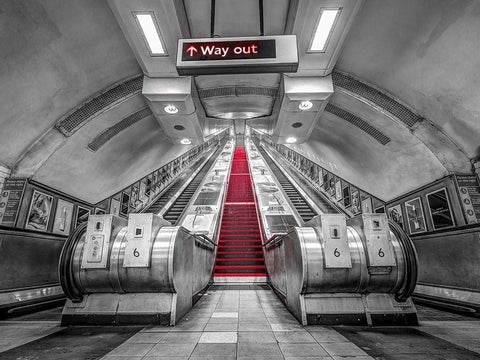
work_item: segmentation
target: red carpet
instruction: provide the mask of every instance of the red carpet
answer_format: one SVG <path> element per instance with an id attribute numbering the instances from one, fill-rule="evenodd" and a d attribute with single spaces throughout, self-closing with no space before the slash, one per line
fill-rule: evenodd
<path id="1" fill-rule="evenodd" d="M 247 159 L 244 147 L 236 147 L 234 155 L 228 190 L 221 227 L 214 277 L 217 279 L 223 277 L 237 277 L 256 276 L 265 277 L 266 273 L 259 227 L 250 178 Z"/>

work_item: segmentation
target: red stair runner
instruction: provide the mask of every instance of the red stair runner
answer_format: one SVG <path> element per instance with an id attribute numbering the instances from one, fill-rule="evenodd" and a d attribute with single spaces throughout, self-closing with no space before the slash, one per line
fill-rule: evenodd
<path id="1" fill-rule="evenodd" d="M 233 160 L 232 168 L 220 232 L 214 276 L 215 278 L 228 277 L 266 277 L 266 272 L 259 227 L 247 159 L 245 147 L 236 147 Z"/>

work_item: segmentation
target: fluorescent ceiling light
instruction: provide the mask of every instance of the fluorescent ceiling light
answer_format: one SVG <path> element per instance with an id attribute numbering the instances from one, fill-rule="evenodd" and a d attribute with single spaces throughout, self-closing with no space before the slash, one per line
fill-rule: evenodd
<path id="1" fill-rule="evenodd" d="M 290 143 L 294 143 L 298 140 L 294 137 L 289 137 L 286 139 L 286 143 L 292 144 Z"/>
<path id="2" fill-rule="evenodd" d="M 321 11 L 319 20 L 317 24 L 312 42 L 309 50 L 313 52 L 324 52 L 329 38 L 333 30 L 334 25 L 337 18 L 341 10 L 340 7 L 336 9 L 324 9 Z"/>
<path id="3" fill-rule="evenodd" d="M 167 55 L 154 19 L 153 13 L 133 13 L 139 25 L 150 52 L 152 56 L 153 55 Z"/>

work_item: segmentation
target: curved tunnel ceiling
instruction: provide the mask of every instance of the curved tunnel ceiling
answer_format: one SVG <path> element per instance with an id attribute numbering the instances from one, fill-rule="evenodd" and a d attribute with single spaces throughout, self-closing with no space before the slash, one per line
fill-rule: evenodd
<path id="1" fill-rule="evenodd" d="M 480 3 L 473 1 L 365 0 L 347 37 L 336 67 L 337 74 L 346 74 L 397 101 L 413 111 L 421 120 L 410 126 L 368 98 L 343 87 L 334 79 L 335 91 L 325 112 L 318 118 L 311 137 L 306 143 L 292 146 L 340 176 L 381 198 L 387 200 L 453 172 L 470 172 L 470 160 L 480 156 L 480 90 L 479 57 L 476 45 L 480 36 Z M 97 202 L 165 163 L 189 147 L 169 144 L 153 116 L 146 116 L 122 130 L 95 152 L 87 149 L 88 144 L 103 132 L 147 106 L 141 94 L 133 94 L 106 106 L 68 139 L 54 128 L 57 123 L 98 95 L 142 73 L 137 61 L 107 3 L 93 0 L 84 0 L 80 3 L 31 0 L 9 0 L 0 2 L 0 63 L 0 109 L 0 164 L 13 169 L 12 175 L 25 175 L 70 194 L 91 202 Z M 224 21 L 217 24 L 217 30 L 238 36 L 250 33 L 259 13 L 253 13 L 256 1 L 237 2 L 217 0 L 225 14 Z M 186 1 L 185 6 L 188 19 L 193 37 L 209 36 L 209 1 Z M 266 31 L 272 34 L 283 33 L 293 1 L 265 1 Z M 256 110 L 245 93 L 246 104 L 231 109 L 232 114 L 249 106 L 254 111 L 263 111 L 262 118 L 248 122 L 254 127 L 269 130 L 276 114 L 271 98 L 263 95 Z M 224 121 L 207 117 L 215 111 L 228 112 L 228 97 L 209 104 L 213 97 L 204 96 L 201 110 L 207 113 L 205 132 L 224 126 Z M 228 86 L 279 88 L 279 75 L 272 74 L 251 84 L 233 75 Z M 201 99 L 202 91 L 224 86 L 209 76 L 195 78 Z M 391 140 L 383 144 L 365 130 L 369 125 Z M 236 12 L 244 12 L 249 20 L 242 23 L 226 10 L 230 6 L 236 6 Z"/>

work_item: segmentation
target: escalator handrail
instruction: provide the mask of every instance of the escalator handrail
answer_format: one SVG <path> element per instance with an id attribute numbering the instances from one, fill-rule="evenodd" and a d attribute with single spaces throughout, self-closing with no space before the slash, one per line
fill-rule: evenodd
<path id="1" fill-rule="evenodd" d="M 194 237 L 198 237 L 205 241 L 214 247 L 214 248 L 217 247 L 217 244 L 210 239 L 207 235 L 200 233 L 192 233 Z"/>
<path id="2" fill-rule="evenodd" d="M 263 246 L 267 251 L 268 249 L 284 240 L 282 238 L 288 233 L 274 233 L 266 242 Z"/>
<path id="3" fill-rule="evenodd" d="M 399 293 L 395 294 L 395 300 L 399 302 L 404 302 L 408 300 L 411 296 L 415 288 L 417 282 L 418 272 L 418 259 L 416 251 L 413 243 L 411 239 L 398 224 L 391 220 L 389 220 L 390 228 L 397 238 L 402 247 L 404 251 L 405 260 L 406 264 L 406 274 L 405 285 L 401 289 Z"/>
<path id="4" fill-rule="evenodd" d="M 71 264 L 75 249 L 78 242 L 86 231 L 87 223 L 83 223 L 77 227 L 65 242 L 61 252 L 58 270 L 58 274 L 61 286 L 66 296 L 74 302 L 80 302 L 83 300 L 83 296 L 78 290 L 75 285 L 73 280 L 72 273 Z"/>

